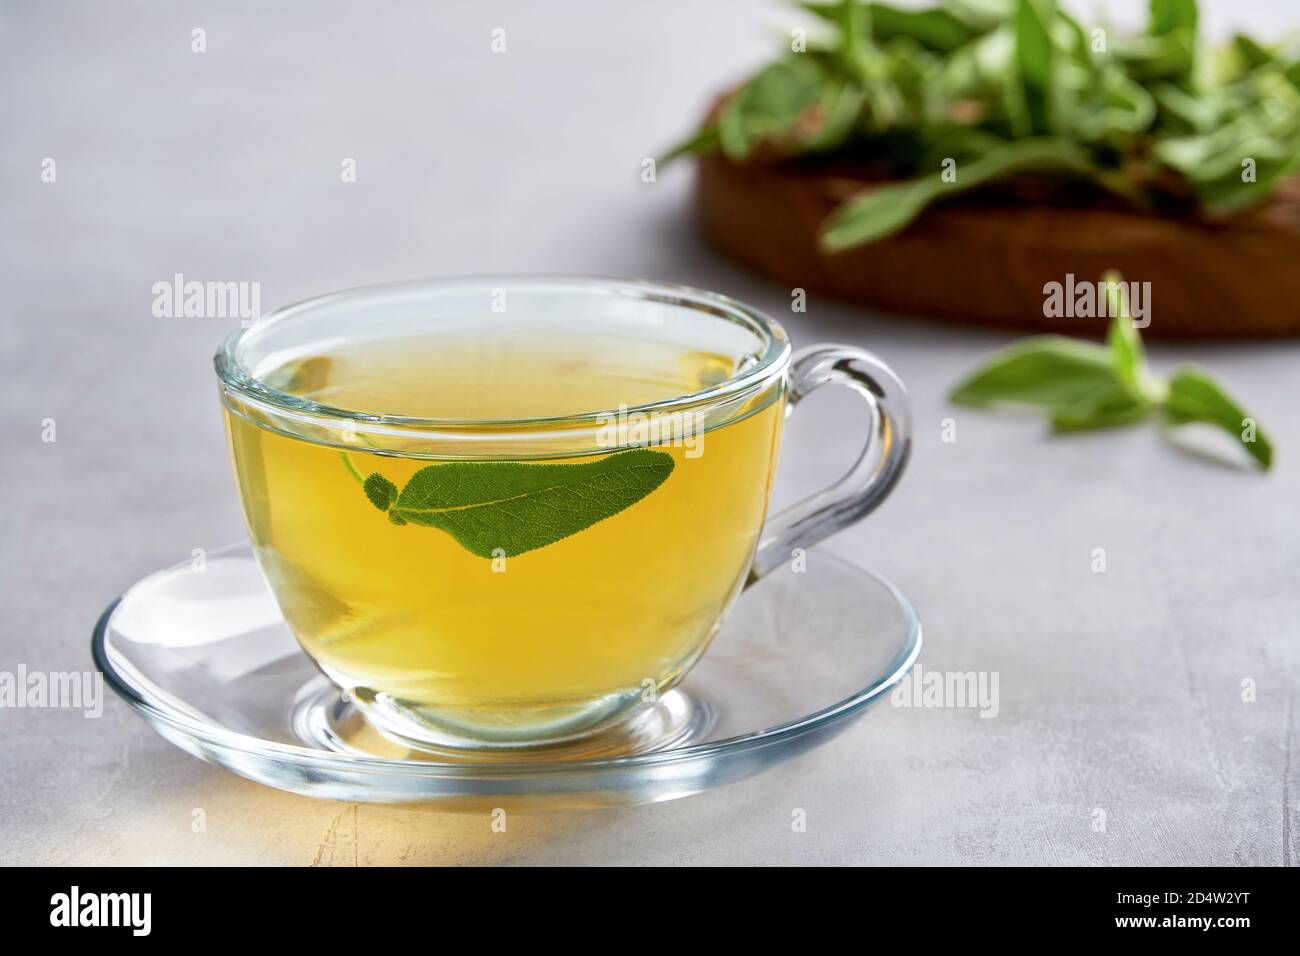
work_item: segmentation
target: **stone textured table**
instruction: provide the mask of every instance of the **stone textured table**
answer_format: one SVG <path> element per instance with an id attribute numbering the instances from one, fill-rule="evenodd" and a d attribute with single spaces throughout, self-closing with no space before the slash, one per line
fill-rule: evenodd
<path id="1" fill-rule="evenodd" d="M 1212 364 L 1274 435 L 1280 461 L 1267 476 L 1186 455 L 1148 428 L 1053 439 L 1036 420 L 975 415 L 946 405 L 945 388 L 1006 335 L 874 317 L 813 297 L 804 315 L 790 312 L 790 295 L 715 258 L 692 229 L 687 165 L 643 184 L 640 164 L 685 131 L 716 90 L 762 59 L 797 14 L 777 4 L 246 4 L 17 5 L 0 13 L 0 260 L 4 490 L 0 670 L 87 671 L 89 630 L 105 603 L 142 574 L 243 536 L 221 432 L 210 355 L 232 321 L 153 317 L 151 286 L 172 277 L 260 282 L 263 309 L 336 288 L 416 276 L 511 270 L 639 275 L 720 290 L 778 314 L 798 344 L 833 339 L 877 350 L 907 381 L 914 400 L 917 450 L 901 489 L 874 517 L 833 539 L 832 551 L 882 572 L 909 594 L 926 622 L 925 669 L 999 673 L 999 710 L 879 708 L 823 749 L 736 786 L 664 805 L 596 813 L 513 818 L 506 834 L 492 833 L 489 819 L 317 802 L 266 789 L 193 759 L 163 741 L 113 697 L 98 720 L 67 710 L 0 710 L 0 862 L 357 864 L 378 863 L 872 863 L 1294 864 L 1300 856 L 1300 753 L 1295 702 L 1300 685 L 1300 469 L 1299 343 L 1152 347 L 1157 370 L 1186 359 Z M 829 480 L 853 454 L 835 431 L 861 414 L 850 396 L 818 394 L 792 425 L 777 496 L 787 502 Z M 1220 32 L 1236 21 L 1261 31 L 1289 17 L 1282 3 L 1212 3 L 1207 20 Z M 506 52 L 491 52 L 493 29 L 505 29 Z M 1095 548 L 1105 548 L 1106 572 L 1093 572 Z M 806 811 L 806 832 L 791 828 L 793 810 Z M 205 31 L 206 53 L 192 52 L 196 27 Z"/>

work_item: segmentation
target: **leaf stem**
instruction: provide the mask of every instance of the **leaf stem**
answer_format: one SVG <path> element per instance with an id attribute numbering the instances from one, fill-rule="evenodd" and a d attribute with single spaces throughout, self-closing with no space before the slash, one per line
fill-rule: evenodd
<path id="1" fill-rule="evenodd" d="M 347 453 L 341 451 L 340 456 L 348 470 L 358 483 L 364 487 L 365 479 L 350 460 Z"/>

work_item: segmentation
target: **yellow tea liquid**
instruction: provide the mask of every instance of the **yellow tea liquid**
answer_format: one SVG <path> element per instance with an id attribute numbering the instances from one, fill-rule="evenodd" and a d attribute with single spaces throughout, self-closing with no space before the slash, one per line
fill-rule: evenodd
<path id="1" fill-rule="evenodd" d="M 784 410 L 784 397 L 775 385 L 693 444 L 681 440 L 649 446 L 671 470 L 653 489 L 618 512 L 550 543 L 519 553 L 478 554 L 443 528 L 414 523 L 423 513 L 392 502 L 388 514 L 379 507 L 423 469 L 447 467 L 434 443 L 421 458 L 377 454 L 363 434 L 345 450 L 284 435 L 227 410 L 229 438 L 250 534 L 286 620 L 306 650 L 332 678 L 362 701 L 392 702 L 448 736 L 504 742 L 578 733 L 673 685 L 707 645 L 744 581 L 765 515 Z M 329 406 L 376 414 L 463 420 L 562 416 L 647 403 L 693 393 L 734 375 L 737 360 L 639 340 L 531 332 L 516 325 L 496 332 L 350 342 L 335 352 L 300 355 L 255 373 L 273 386 Z M 572 465 L 603 460 L 620 449 L 592 446 L 590 453 L 514 466 Z M 511 536 L 531 530 L 511 527 L 513 497 L 493 517 Z M 480 485 L 496 480 L 475 461 L 467 474 Z M 520 521 L 536 520 L 538 514 L 519 508 Z M 566 501 L 583 502 L 584 486 Z"/>

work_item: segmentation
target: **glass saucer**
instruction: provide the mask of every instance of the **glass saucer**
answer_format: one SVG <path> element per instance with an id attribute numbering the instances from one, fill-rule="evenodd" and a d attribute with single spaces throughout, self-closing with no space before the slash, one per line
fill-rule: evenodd
<path id="1" fill-rule="evenodd" d="M 329 683 L 299 649 L 245 543 L 210 552 L 202 563 L 185 563 L 143 578 L 109 606 L 94 629 L 93 658 L 112 688 L 166 739 L 194 755 L 258 782 L 300 794 L 343 801 L 420 805 L 436 810 L 531 812 L 627 805 L 674 799 L 739 780 L 815 747 L 846 728 L 910 669 L 921 649 L 921 624 L 907 600 L 886 581 L 824 552 L 813 550 L 803 556 L 804 569 L 776 569 L 743 592 L 711 648 L 677 688 L 646 704 L 617 734 L 561 749 L 498 757 L 476 753 L 417 752 L 372 728 L 349 700 Z"/>

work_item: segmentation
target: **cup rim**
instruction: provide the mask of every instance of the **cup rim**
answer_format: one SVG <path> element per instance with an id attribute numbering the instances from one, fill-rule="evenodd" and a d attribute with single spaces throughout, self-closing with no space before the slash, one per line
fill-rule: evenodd
<path id="1" fill-rule="evenodd" d="M 366 285 L 314 296 L 280 307 L 228 335 L 214 355 L 214 368 L 223 387 L 255 405 L 296 416 L 305 414 L 322 419 L 354 422 L 355 426 L 396 426 L 404 429 L 463 430 L 571 426 L 591 426 L 618 414 L 662 413 L 686 406 L 706 405 L 761 387 L 787 368 L 792 350 L 784 328 L 768 314 L 728 296 L 690 286 L 637 278 L 578 274 L 483 273 L 438 277 Z M 741 325 L 758 335 L 764 346 L 758 362 L 723 381 L 697 391 L 652 402 L 557 416 L 506 418 L 432 418 L 368 413 L 324 404 L 276 389 L 259 379 L 237 359 L 237 349 L 251 335 L 266 329 L 269 325 L 298 318 L 318 308 L 352 300 L 359 306 L 367 298 L 407 291 L 491 282 L 507 289 L 512 284 L 579 286 L 608 293 L 634 296 L 642 300 L 678 305 Z"/>

